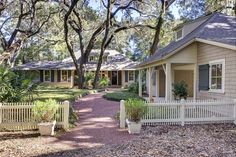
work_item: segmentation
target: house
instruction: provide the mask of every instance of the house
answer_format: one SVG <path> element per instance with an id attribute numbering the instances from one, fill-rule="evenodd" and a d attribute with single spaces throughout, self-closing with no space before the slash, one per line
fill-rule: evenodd
<path id="1" fill-rule="evenodd" d="M 165 100 L 173 100 L 172 89 L 172 84 L 183 80 L 187 83 L 189 92 L 189 99 L 236 99 L 236 17 L 226 15 L 219 13 L 212 13 L 212 14 L 199 18 L 193 21 L 187 22 L 178 26 L 174 29 L 176 39 L 161 50 L 160 48 L 155 54 L 136 66 L 139 71 L 139 95 L 142 96 L 142 90 L 141 86 L 142 82 L 146 82 L 147 92 L 149 96 L 149 100 L 156 99 L 165 98 Z M 146 80 L 142 80 L 142 74 L 146 75 Z"/>
<path id="2" fill-rule="evenodd" d="M 77 85 L 76 76 L 77 78 L 77 73 L 71 57 L 70 57 L 60 61 L 45 61 L 33 62 L 20 65 L 14 68 L 17 70 L 23 70 L 26 72 L 35 73 L 38 82 L 40 82 L 45 85 L 64 87 L 72 87 Z M 115 87 L 124 87 L 135 81 L 136 77 L 135 76 L 135 71 L 134 66 L 138 64 L 138 63 L 131 60 L 126 56 L 115 50 L 106 50 L 103 57 L 103 62 L 101 68 L 100 77 L 105 76 L 109 77 L 110 81 L 110 86 Z M 91 51 L 87 64 L 85 66 L 85 72 L 95 72 L 96 70 L 98 60 L 100 52 L 101 51 L 96 49 Z M 76 56 L 79 63 L 80 53 L 76 53 Z"/>

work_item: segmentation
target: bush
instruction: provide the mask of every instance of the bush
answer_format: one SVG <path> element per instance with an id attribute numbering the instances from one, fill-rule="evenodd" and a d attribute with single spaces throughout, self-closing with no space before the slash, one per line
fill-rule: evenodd
<path id="1" fill-rule="evenodd" d="M 33 76 L 29 75 L 25 75 L 24 73 L 20 72 L 15 72 L 3 66 L 0 66 L 0 102 L 19 102 L 24 100 L 24 98 L 28 97 L 28 98 L 31 102 L 33 99 L 33 94 L 35 94 L 35 91 L 37 87 L 37 84 L 33 83 Z"/>
<path id="2" fill-rule="evenodd" d="M 102 77 L 99 81 L 99 86 L 103 88 L 108 86 L 110 82 L 110 79 L 106 76 L 104 77 Z"/>
<path id="3" fill-rule="evenodd" d="M 95 77 L 95 74 L 92 72 L 87 72 L 85 75 L 85 83 L 87 87 L 90 86 L 92 86 L 92 83 Z"/>
<path id="4" fill-rule="evenodd" d="M 56 100 L 51 99 L 49 99 L 45 101 L 36 101 L 35 106 L 33 108 L 33 113 L 35 117 L 35 120 L 39 122 L 49 122 L 53 121 L 55 115 L 59 107 L 59 105 Z"/>
<path id="5" fill-rule="evenodd" d="M 105 98 L 109 100 L 115 101 L 126 100 L 131 99 L 129 98 L 134 98 L 138 99 L 143 100 L 143 98 L 139 97 L 137 94 L 123 91 L 124 92 L 118 92 L 108 93 L 103 96 Z"/>
<path id="6" fill-rule="evenodd" d="M 182 99 L 182 98 L 186 99 L 188 95 L 188 87 L 186 83 L 187 82 L 181 81 L 180 82 L 173 84 L 173 89 L 172 91 L 175 98 L 176 99 Z"/>
<path id="7" fill-rule="evenodd" d="M 147 106 L 146 106 L 144 101 L 143 100 L 135 99 L 130 99 L 126 101 L 125 100 L 125 104 L 126 114 L 129 120 L 135 122 L 140 122 L 141 118 L 146 114 L 147 110 Z"/>
<path id="8" fill-rule="evenodd" d="M 137 82 L 135 82 L 131 84 L 128 86 L 128 91 L 134 93 L 138 94 L 139 90 L 139 83 Z"/>

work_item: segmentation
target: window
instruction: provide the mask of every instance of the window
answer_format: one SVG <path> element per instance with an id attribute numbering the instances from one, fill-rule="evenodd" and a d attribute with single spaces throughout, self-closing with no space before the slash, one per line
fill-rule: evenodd
<path id="1" fill-rule="evenodd" d="M 125 71 L 125 82 L 128 82 L 128 71 Z"/>
<path id="2" fill-rule="evenodd" d="M 50 70 L 45 70 L 44 73 L 44 82 L 50 82 L 51 80 L 51 74 Z"/>
<path id="3" fill-rule="evenodd" d="M 182 38 L 183 34 L 183 32 L 181 28 L 180 30 L 176 31 L 176 40 L 180 40 Z"/>
<path id="4" fill-rule="evenodd" d="M 62 70 L 61 73 L 61 81 L 63 82 L 67 82 L 68 80 L 68 71 L 66 70 Z"/>
<path id="5" fill-rule="evenodd" d="M 215 92 L 219 92 L 223 93 L 224 92 L 224 88 L 225 66 L 225 60 L 223 59 L 221 60 L 219 60 L 213 61 L 209 63 L 210 67 L 210 75 L 209 73 L 210 77 L 209 82 L 210 91 Z"/>
<path id="6" fill-rule="evenodd" d="M 129 81 L 134 81 L 134 71 L 129 71 Z"/>

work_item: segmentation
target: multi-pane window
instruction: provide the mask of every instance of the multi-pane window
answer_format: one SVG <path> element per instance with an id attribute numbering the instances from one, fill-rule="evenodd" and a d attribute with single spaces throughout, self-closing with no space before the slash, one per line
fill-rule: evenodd
<path id="1" fill-rule="evenodd" d="M 134 71 L 129 71 L 129 81 L 134 81 Z"/>
<path id="2" fill-rule="evenodd" d="M 44 73 L 44 81 L 46 82 L 50 82 L 51 80 L 51 74 L 50 70 L 45 70 Z"/>
<path id="3" fill-rule="evenodd" d="M 66 70 L 62 70 L 61 73 L 61 81 L 63 82 L 67 82 L 68 80 L 68 71 Z"/>
<path id="4" fill-rule="evenodd" d="M 210 89 L 214 91 L 214 90 L 217 91 L 223 91 L 224 89 L 224 64 L 225 64 L 224 60 L 217 60 L 219 61 L 214 61 L 210 63 Z"/>

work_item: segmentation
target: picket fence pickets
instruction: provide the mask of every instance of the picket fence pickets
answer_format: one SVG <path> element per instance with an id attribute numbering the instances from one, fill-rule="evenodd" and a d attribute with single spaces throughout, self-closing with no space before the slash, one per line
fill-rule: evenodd
<path id="1" fill-rule="evenodd" d="M 32 113 L 32 109 L 34 105 L 33 103 L 29 102 L 23 102 L 21 103 L 0 103 L 0 130 L 26 130 L 37 129 L 37 122 L 36 122 L 33 114 Z M 60 105 L 55 117 L 56 121 L 56 126 L 59 127 L 68 128 L 69 122 L 69 101 L 59 102 Z"/>
<path id="2" fill-rule="evenodd" d="M 179 101 L 160 101 L 153 103 L 146 102 L 147 106 L 147 112 L 141 121 L 145 125 L 162 125 L 160 124 L 169 125 L 180 125 L 184 126 L 186 124 L 198 124 L 221 123 L 236 123 L 236 100 L 183 100 Z M 120 120 L 121 128 L 124 128 L 126 116 L 125 113 L 124 101 L 120 101 Z"/>

